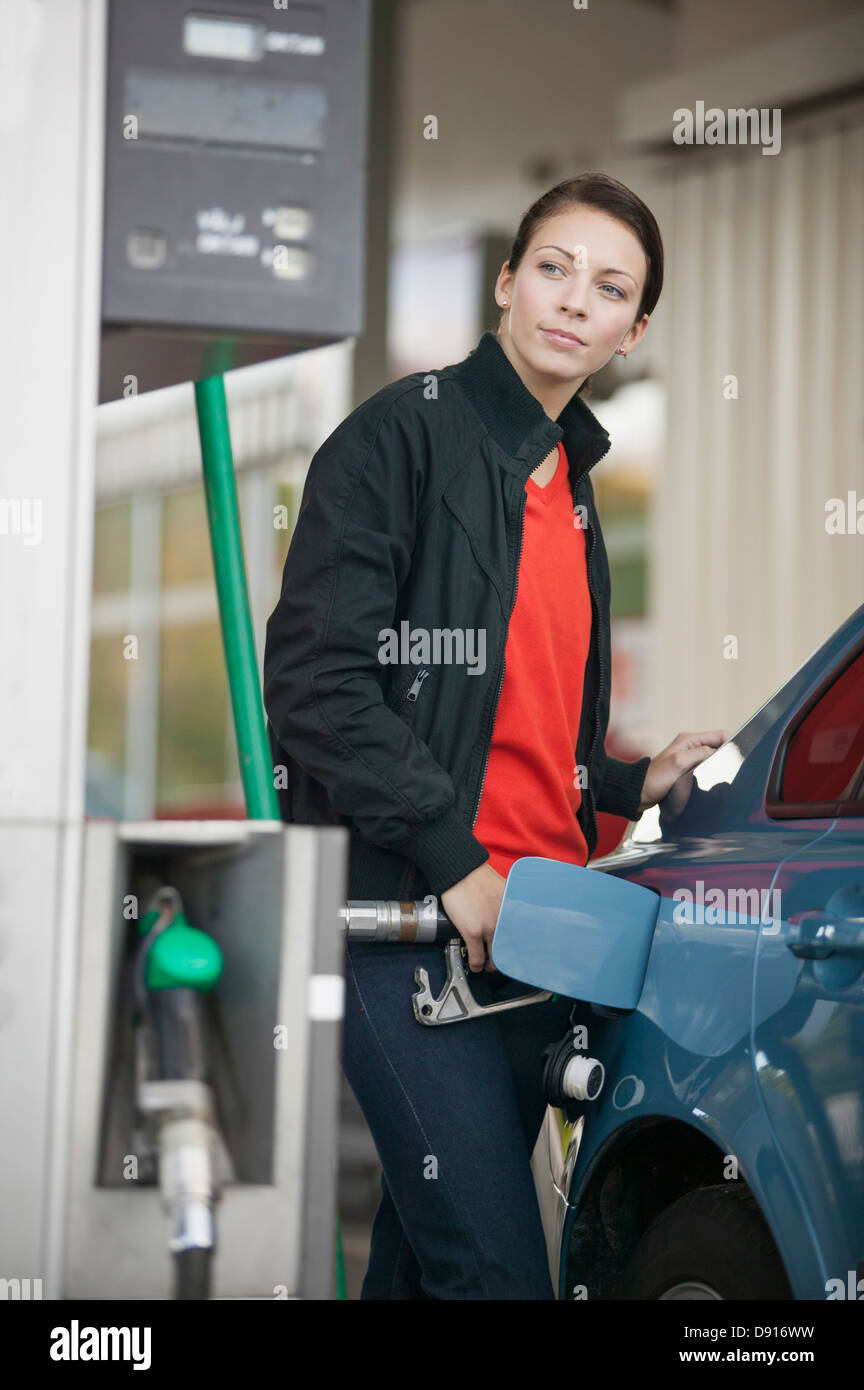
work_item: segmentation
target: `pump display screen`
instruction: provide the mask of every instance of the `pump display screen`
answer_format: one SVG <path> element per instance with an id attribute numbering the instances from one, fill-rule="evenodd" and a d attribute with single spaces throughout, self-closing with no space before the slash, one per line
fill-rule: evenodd
<path id="1" fill-rule="evenodd" d="M 327 99 L 325 89 L 320 85 L 295 82 L 269 82 L 229 76 L 220 77 L 131 68 L 125 74 L 125 112 L 137 116 L 139 136 L 309 150 L 323 150 Z"/>
<path id="2" fill-rule="evenodd" d="M 250 61 L 259 58 L 262 51 L 264 27 L 260 23 L 198 15 L 189 15 L 184 18 L 183 33 L 183 46 L 185 51 L 193 55 Z"/>

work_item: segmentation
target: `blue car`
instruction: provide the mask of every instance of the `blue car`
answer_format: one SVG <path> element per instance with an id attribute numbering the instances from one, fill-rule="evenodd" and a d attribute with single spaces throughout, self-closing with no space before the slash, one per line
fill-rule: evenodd
<path id="1" fill-rule="evenodd" d="M 758 712 L 678 786 L 676 815 L 655 806 L 633 825 L 618 850 L 583 869 L 538 859 L 517 861 L 511 870 L 495 941 L 521 882 L 544 882 L 543 907 L 564 926 L 574 898 L 561 874 L 602 872 L 652 891 L 657 906 L 630 1007 L 610 1006 L 601 986 L 574 993 L 573 1034 L 546 1058 L 548 1112 L 532 1161 L 553 1273 L 560 1299 L 864 1299 L 864 609 L 863 604 Z M 594 1091 L 562 1084 L 568 1056 L 596 1062 Z M 520 979 L 554 991 L 558 978 L 536 962 Z M 633 963 L 619 940 L 610 966 Z"/>

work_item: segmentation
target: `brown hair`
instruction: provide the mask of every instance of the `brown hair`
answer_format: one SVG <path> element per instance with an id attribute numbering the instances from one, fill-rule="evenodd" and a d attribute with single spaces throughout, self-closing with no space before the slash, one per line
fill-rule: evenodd
<path id="1" fill-rule="evenodd" d="M 586 172 L 556 185 L 543 194 L 527 210 L 521 219 L 511 250 L 507 266 L 511 273 L 515 273 L 536 231 L 551 217 L 576 205 L 592 207 L 626 224 L 636 235 L 646 256 L 647 272 L 639 307 L 634 322 L 652 313 L 662 290 L 664 270 L 664 253 L 662 239 L 657 222 L 647 205 L 623 183 L 601 172 Z M 586 379 L 579 391 L 590 385 L 590 377 Z"/>

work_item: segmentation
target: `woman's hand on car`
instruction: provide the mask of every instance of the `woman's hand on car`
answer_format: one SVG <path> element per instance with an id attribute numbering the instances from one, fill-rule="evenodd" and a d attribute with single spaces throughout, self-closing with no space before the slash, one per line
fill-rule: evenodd
<path id="1" fill-rule="evenodd" d="M 491 945 L 506 884 L 506 880 L 486 861 L 440 895 L 442 907 L 464 940 L 468 953 L 469 969 L 495 971 L 496 967 L 491 962 Z M 490 960 L 486 961 L 487 948 L 490 954 Z"/>
<path id="2" fill-rule="evenodd" d="M 674 815 L 679 814 L 689 798 L 693 782 L 692 769 L 708 757 L 729 738 L 728 732 L 722 730 L 692 733 L 682 732 L 664 749 L 652 759 L 647 770 L 641 794 L 640 813 L 649 807 L 662 801 L 664 811 Z"/>

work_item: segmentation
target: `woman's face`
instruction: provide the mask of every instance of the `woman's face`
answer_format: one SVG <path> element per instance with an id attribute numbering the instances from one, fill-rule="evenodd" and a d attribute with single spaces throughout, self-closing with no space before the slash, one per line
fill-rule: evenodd
<path id="1" fill-rule="evenodd" d="M 499 335 L 508 335 L 517 355 L 533 377 L 553 379 L 577 390 L 585 378 L 603 367 L 620 345 L 628 352 L 643 337 L 649 316 L 634 323 L 649 266 L 637 236 L 626 225 L 593 208 L 578 205 L 545 221 L 535 233 L 514 275 L 503 267 L 495 287 L 496 302 L 507 310 Z M 553 329 L 574 337 L 555 338 Z"/>

